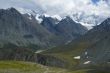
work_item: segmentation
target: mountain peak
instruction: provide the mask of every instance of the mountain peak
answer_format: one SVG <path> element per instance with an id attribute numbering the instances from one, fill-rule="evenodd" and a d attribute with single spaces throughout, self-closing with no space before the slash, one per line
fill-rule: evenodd
<path id="1" fill-rule="evenodd" d="M 110 25 L 110 18 L 107 18 L 106 20 L 102 22 L 99 26 L 107 27 L 107 29 Z"/>
<path id="2" fill-rule="evenodd" d="M 18 12 L 15 8 L 11 7 L 12 8 L 4 9 L 0 9 L 0 14 L 1 14 L 4 15 L 2 14 L 9 15 L 20 15 L 19 10 Z"/>
<path id="3" fill-rule="evenodd" d="M 71 20 L 74 21 L 70 18 L 72 17 L 67 16 L 63 19 L 67 20 Z"/>
<path id="4" fill-rule="evenodd" d="M 110 25 L 110 18 L 107 18 L 102 24 Z"/>
<path id="5" fill-rule="evenodd" d="M 109 31 L 110 29 L 110 18 L 107 18 L 107 19 L 103 21 L 100 25 L 95 26 L 91 31 Z"/>
<path id="6" fill-rule="evenodd" d="M 16 9 L 12 7 L 7 9 L 6 10 L 13 13 L 18 13 L 20 12 L 16 10 Z"/>
<path id="7" fill-rule="evenodd" d="M 13 11 L 17 11 L 15 8 L 11 7 L 12 8 L 8 8 L 8 10 Z"/>

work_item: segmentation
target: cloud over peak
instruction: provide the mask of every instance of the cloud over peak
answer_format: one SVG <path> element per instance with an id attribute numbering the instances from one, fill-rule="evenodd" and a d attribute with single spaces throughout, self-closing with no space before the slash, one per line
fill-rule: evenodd
<path id="1" fill-rule="evenodd" d="M 19 7 L 27 9 L 35 10 L 43 13 L 43 12 L 48 14 L 51 15 L 55 15 L 57 14 L 63 16 L 70 15 L 74 13 L 81 12 L 83 12 L 87 14 L 94 14 L 99 15 L 106 16 L 110 15 L 110 5 L 109 7 L 110 3 L 110 0 L 54 0 L 56 1 L 52 0 L 0 0 L 0 7 L 2 8 L 15 7 Z"/>
<path id="2" fill-rule="evenodd" d="M 100 22 L 105 18 L 110 17 L 110 0 L 54 0 L 56 1 L 52 0 L 0 0 L 0 8 L 6 8 L 13 7 L 17 8 L 21 10 L 26 9 L 26 10 L 30 9 L 28 10 L 33 10 L 40 14 L 47 14 L 52 16 L 57 15 L 61 15 L 59 16 L 64 17 L 68 15 L 72 16 L 74 15 L 77 17 L 73 17 L 73 19 L 78 18 L 82 19 L 81 21 L 85 21 L 83 22 L 88 21 L 90 23 L 95 24 L 93 23 L 92 23 L 93 21 L 90 21 L 93 19 L 94 21 L 95 22 L 96 20 L 94 18 L 99 18 L 98 22 Z M 83 19 L 82 18 L 83 16 Z"/>
<path id="3" fill-rule="evenodd" d="M 89 15 L 93 14 L 98 15 L 100 15 L 106 17 L 110 15 L 110 5 L 109 7 L 110 3 L 110 0 L 93 0 L 95 1 L 91 0 L 54 0 L 56 1 L 50 0 L 33 0 L 36 4 L 37 5 L 42 8 L 43 11 L 44 9 L 44 12 L 50 15 L 54 15 L 57 14 L 62 16 L 71 15 L 75 13 L 82 12 L 83 12 Z"/>

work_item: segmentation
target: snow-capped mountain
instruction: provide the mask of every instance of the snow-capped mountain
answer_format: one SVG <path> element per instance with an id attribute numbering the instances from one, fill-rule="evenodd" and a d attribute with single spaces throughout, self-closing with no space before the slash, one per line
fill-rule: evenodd
<path id="1" fill-rule="evenodd" d="M 57 22 L 62 20 L 62 16 L 61 18 L 60 16 L 56 14 L 57 15 L 52 15 L 52 16 L 45 13 L 41 14 L 37 13 L 38 12 L 33 10 L 21 8 L 15 8 L 22 14 L 28 14 L 29 15 L 29 19 L 31 19 L 31 16 L 34 16 L 38 22 L 39 23 L 41 23 L 43 21 L 43 17 L 50 17 L 59 21 L 55 22 L 57 23 L 59 23 Z"/>
<path id="2" fill-rule="evenodd" d="M 69 16 L 77 23 L 79 23 L 86 27 L 90 30 L 91 29 L 95 26 L 98 25 L 106 19 L 107 17 L 102 16 L 93 14 L 87 14 L 83 12 L 79 12 L 77 13 L 73 13 L 73 15 L 67 15 Z M 66 18 L 66 15 L 65 17 L 61 17 L 61 16 L 57 14 L 53 15 L 50 15 L 45 13 L 41 14 L 37 13 L 38 11 L 31 10 L 22 8 L 15 8 L 22 14 L 26 14 L 30 15 L 31 18 L 31 15 L 35 16 L 37 21 L 40 23 L 43 21 L 42 17 L 50 17 L 54 19 L 56 19 L 60 21 L 61 21 L 61 20 Z M 30 17 L 29 19 L 31 19 Z M 58 23 L 58 22 L 57 21 L 57 23 Z"/>
<path id="3" fill-rule="evenodd" d="M 85 26 L 89 29 L 92 29 L 94 25 L 95 26 L 98 25 L 106 19 L 107 17 L 97 15 L 93 14 L 87 14 L 83 12 L 78 12 L 80 13 L 73 13 L 73 16 L 70 17 L 75 21 L 80 23 Z"/>
<path id="4" fill-rule="evenodd" d="M 6 9 L 0 9 L 0 28 L 1 26 L 0 33 L 1 33 L 0 36 L 0 40 L 3 40 L 0 43 L 3 41 L 6 42 L 13 43 L 15 45 L 19 46 L 23 45 L 21 46 L 27 46 L 30 42 L 30 46 L 32 44 L 38 45 L 43 47 L 48 47 L 52 46 L 51 47 L 65 43 L 69 40 L 73 40 L 73 39 L 77 38 L 81 35 L 82 35 L 88 31 L 85 27 L 80 24 L 75 23 L 71 18 L 67 18 L 60 21 L 54 17 L 47 17 L 46 15 L 42 15 L 38 14 L 34 11 L 31 11 L 31 13 L 27 12 L 29 13 L 24 14 L 24 13 L 22 14 L 14 8 L 10 8 Z M 70 38 L 66 38 L 66 36 L 71 37 L 71 39 Z M 69 29 L 69 31 L 64 30 L 66 29 Z M 72 28 L 75 27 L 76 27 L 76 29 Z M 18 43 L 20 42 L 21 44 Z M 3 44 L 5 44 L 4 42 Z"/>

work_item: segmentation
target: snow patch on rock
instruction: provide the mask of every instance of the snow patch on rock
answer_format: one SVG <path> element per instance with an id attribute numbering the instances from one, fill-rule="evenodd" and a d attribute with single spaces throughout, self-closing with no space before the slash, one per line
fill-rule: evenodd
<path id="1" fill-rule="evenodd" d="M 50 17 L 60 20 L 58 21 L 60 21 L 63 19 L 58 15 L 54 15 Z"/>
<path id="2" fill-rule="evenodd" d="M 91 63 L 91 61 L 87 61 L 82 64 L 87 64 Z"/>
<path id="3" fill-rule="evenodd" d="M 80 59 L 81 57 L 80 56 L 76 56 L 76 57 L 73 58 L 75 59 Z"/>
<path id="4" fill-rule="evenodd" d="M 45 50 L 38 50 L 34 53 L 40 53 L 44 51 Z"/>
<path id="5" fill-rule="evenodd" d="M 85 52 L 85 55 L 89 54 L 87 53 L 89 52 Z"/>
<path id="6" fill-rule="evenodd" d="M 35 17 L 39 24 L 40 23 L 43 21 L 42 17 L 41 19 L 39 14 L 37 14 L 36 17 Z"/>

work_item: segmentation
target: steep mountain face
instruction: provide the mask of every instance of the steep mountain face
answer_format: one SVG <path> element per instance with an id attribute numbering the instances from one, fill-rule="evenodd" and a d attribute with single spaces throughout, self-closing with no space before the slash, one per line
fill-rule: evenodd
<path id="1" fill-rule="evenodd" d="M 66 38 L 68 38 L 68 40 L 71 40 L 76 38 L 80 36 L 85 34 L 87 32 L 87 28 L 86 28 L 79 23 L 74 22 L 71 18 L 67 16 L 67 17 L 59 22 L 56 26 L 57 27 L 55 27 L 58 32 L 60 32 L 60 34 L 64 36 Z"/>
<path id="2" fill-rule="evenodd" d="M 67 17 L 63 19 L 60 21 L 59 21 L 56 19 L 54 19 L 50 17 L 44 17 L 42 23 L 41 24 L 46 28 L 48 28 L 46 29 L 53 33 L 57 35 L 57 36 L 61 36 L 63 38 L 61 39 L 65 39 L 62 41 L 66 41 L 68 44 L 68 41 L 72 41 L 74 39 L 79 37 L 83 35 L 87 32 L 87 28 L 83 26 L 79 23 L 74 22 L 68 15 Z"/>
<path id="3" fill-rule="evenodd" d="M 56 24 L 57 25 L 58 20 L 51 17 L 48 17 L 42 16 L 43 21 L 41 22 L 41 26 L 42 25 L 49 31 L 53 33 L 57 33 L 56 29 L 55 28 Z"/>
<path id="4" fill-rule="evenodd" d="M 53 42 L 52 41 L 54 34 L 51 33 L 36 21 L 35 17 L 33 15 L 23 14 L 25 15 L 20 14 L 17 10 L 13 8 L 11 8 L 4 10 L 5 9 L 1 9 L 0 12 L 0 60 L 5 60 L 3 59 L 10 60 L 32 60 L 32 58 L 31 58 L 34 53 L 37 49 L 41 49 L 45 47 L 46 48 L 50 46 L 53 46 Z M 55 43 L 54 44 L 55 46 Z"/>
<path id="5" fill-rule="evenodd" d="M 103 63 L 108 64 L 110 61 L 110 47 L 109 42 L 110 44 L 110 37 L 109 39 L 110 33 L 110 18 L 107 19 L 99 25 L 95 27 L 93 27 L 95 28 L 91 30 L 87 35 L 92 35 L 91 40 L 92 38 L 94 42 L 95 41 L 93 45 L 90 46 L 85 50 L 86 54 L 83 54 L 82 58 L 83 57 L 84 57 L 84 61 L 91 61 L 92 64 Z"/>
<path id="6" fill-rule="evenodd" d="M 5 10 L 1 9 L 0 12 L 0 33 L 1 47 L 2 47 L 4 43 L 6 44 L 11 43 L 15 44 L 17 46 L 29 46 L 31 44 L 35 44 L 37 47 L 37 45 L 42 46 L 40 45 L 45 46 L 49 46 L 47 45 L 49 38 L 50 37 L 54 36 L 47 30 L 43 27 L 37 23 L 36 19 L 32 16 L 25 15 L 21 15 L 16 9 L 12 8 L 9 9 Z"/>

